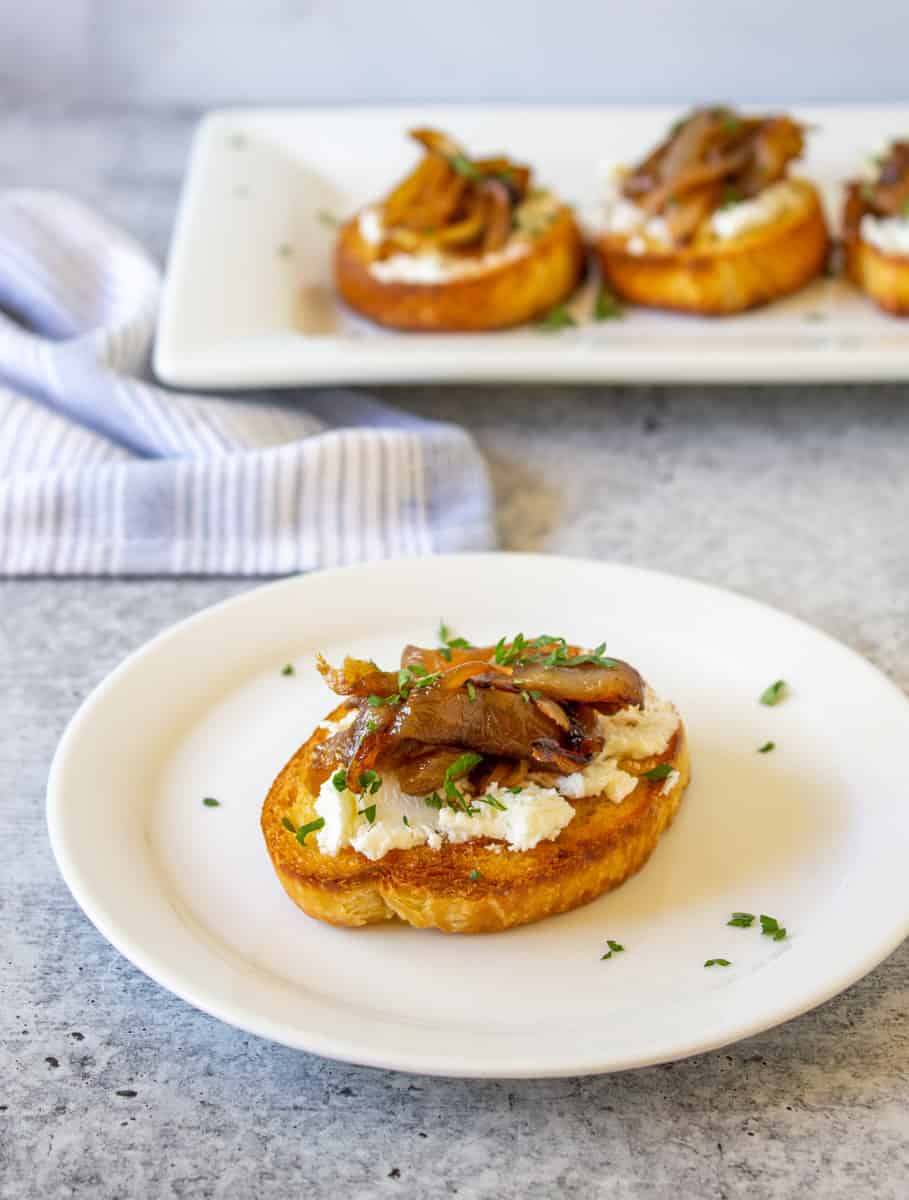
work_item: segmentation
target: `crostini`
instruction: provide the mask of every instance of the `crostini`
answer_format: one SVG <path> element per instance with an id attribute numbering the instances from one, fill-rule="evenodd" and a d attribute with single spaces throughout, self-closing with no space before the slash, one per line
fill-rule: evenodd
<path id="1" fill-rule="evenodd" d="M 448 640 L 440 649 L 404 648 L 400 670 L 384 671 L 372 662 L 348 659 L 335 670 L 320 658 L 317 665 L 329 687 L 343 698 L 280 772 L 263 805 L 261 825 L 270 859 L 289 898 L 312 917 L 340 926 L 362 926 L 397 917 L 413 926 L 462 933 L 492 932 L 539 920 L 589 902 L 618 885 L 643 866 L 676 813 L 690 777 L 684 727 L 674 707 L 655 693 L 629 664 L 605 656 L 604 645 L 587 652 L 549 635 L 529 640 L 520 637 L 476 648 L 461 639 Z"/>
<path id="2" fill-rule="evenodd" d="M 844 264 L 847 276 L 870 296 L 879 307 L 895 315 L 909 315 L 909 140 L 894 141 L 883 154 L 872 160 L 868 179 L 847 184 L 843 226 Z"/>
<path id="3" fill-rule="evenodd" d="M 671 129 L 667 138 L 635 168 L 616 171 L 596 247 L 602 274 L 612 289 L 624 299 L 642 305 L 708 315 L 730 314 L 761 305 L 798 290 L 824 270 L 830 242 L 817 190 L 809 181 L 788 177 L 788 164 L 803 152 L 804 128 L 788 116 L 745 116 L 723 106 L 694 111 Z"/>
<path id="4" fill-rule="evenodd" d="M 575 288 L 584 269 L 583 241 L 572 211 L 550 191 L 533 188 L 531 168 L 502 157 L 473 159 L 448 135 L 432 129 L 416 129 L 410 132 L 425 153 L 415 169 L 382 201 L 369 206 L 341 227 L 335 247 L 334 270 L 337 292 L 352 309 L 382 325 L 408 330 L 443 331 L 484 331 L 525 323 L 564 300 Z"/>

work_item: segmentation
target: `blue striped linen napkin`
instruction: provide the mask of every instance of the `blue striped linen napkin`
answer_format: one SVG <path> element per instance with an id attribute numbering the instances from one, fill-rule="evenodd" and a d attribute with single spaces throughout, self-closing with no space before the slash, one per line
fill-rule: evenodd
<path id="1" fill-rule="evenodd" d="M 149 382 L 147 363 L 159 298 L 160 276 L 155 264 L 130 238 L 71 198 L 54 193 L 15 191 L 0 194 L 0 573 L 7 575 L 268 575 L 379 558 L 487 548 L 494 544 L 491 491 L 485 464 L 469 434 L 456 426 L 410 416 L 354 392 L 299 393 L 292 404 L 262 399 L 229 400 L 167 391 Z"/>

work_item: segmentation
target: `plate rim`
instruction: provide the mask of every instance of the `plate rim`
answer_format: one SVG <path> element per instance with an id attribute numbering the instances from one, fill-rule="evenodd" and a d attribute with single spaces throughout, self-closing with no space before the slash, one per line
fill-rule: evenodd
<path id="1" fill-rule="evenodd" d="M 253 603 L 259 594 L 305 587 L 309 579 L 448 561 L 463 565 L 502 559 L 518 559 L 550 569 L 555 565 L 629 573 L 653 582 L 669 579 L 703 592 L 732 598 L 750 608 L 794 624 L 847 656 L 886 687 L 909 714 L 909 698 L 887 674 L 847 644 L 797 616 L 736 590 L 683 575 L 617 561 L 527 552 L 489 551 L 415 558 L 396 558 L 296 574 L 245 589 L 174 622 L 130 652 L 86 695 L 65 727 L 51 761 L 46 790 L 46 819 L 51 849 L 62 878 L 81 912 L 113 948 L 142 973 L 183 1002 L 235 1028 L 289 1047 L 350 1064 L 438 1077 L 514 1079 L 572 1077 L 614 1073 L 677 1061 L 742 1041 L 784 1024 L 827 1002 L 870 973 L 909 937 L 909 901 L 901 918 L 867 950 L 792 1003 L 782 1000 L 769 1006 L 762 1016 L 743 1025 L 729 1019 L 719 1026 L 716 1037 L 690 1039 L 668 1054 L 636 1055 L 594 1063 L 587 1059 L 542 1067 L 491 1060 L 488 1066 L 460 1066 L 443 1052 L 409 1057 L 399 1051 L 351 1045 L 348 1039 L 308 1033 L 253 1011 L 238 1002 L 215 1002 L 157 955 L 144 953 L 123 922 L 92 894 L 92 883 L 71 853 L 62 830 L 67 763 L 82 731 L 110 691 L 159 645 L 208 620 L 215 613 Z"/>

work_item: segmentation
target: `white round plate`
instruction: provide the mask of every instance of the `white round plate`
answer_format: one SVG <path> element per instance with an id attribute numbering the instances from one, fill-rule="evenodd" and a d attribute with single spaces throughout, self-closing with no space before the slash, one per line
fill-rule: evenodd
<path id="1" fill-rule="evenodd" d="M 851 650 L 780 612 L 699 583 L 623 566 L 539 556 L 477 555 L 387 563 L 293 578 L 236 597 L 172 628 L 126 660 L 85 702 L 60 742 L 49 780 L 48 817 L 52 844 L 63 877 L 86 914 L 118 950 L 161 985 L 225 1022 L 294 1047 L 357 1063 L 442 1075 L 509 1077 L 600 1073 L 679 1058 L 757 1033 L 823 1002 L 870 970 L 909 933 L 909 808 L 902 748 L 909 739 L 909 701 Z M 336 929 L 311 920 L 289 902 L 274 875 L 259 832 L 259 810 L 272 778 L 334 702 L 312 666 L 315 650 L 335 660 L 350 652 L 393 664 L 404 642 L 431 643 L 440 617 L 477 643 L 545 630 L 591 646 L 606 638 L 610 651 L 635 663 L 657 690 L 676 701 L 689 729 L 694 778 L 676 821 L 644 869 L 620 889 L 574 912 L 507 933 L 462 938 L 390 924 L 359 930 Z M 790 931 L 784 942 L 725 924 L 734 909 L 776 916 Z M 763 688 L 780 677 L 790 684 L 786 700 L 774 708 L 757 703 Z M 607 938 L 622 942 L 626 952 L 601 960 Z M 708 958 L 727 958 L 732 966 L 704 968 Z"/>

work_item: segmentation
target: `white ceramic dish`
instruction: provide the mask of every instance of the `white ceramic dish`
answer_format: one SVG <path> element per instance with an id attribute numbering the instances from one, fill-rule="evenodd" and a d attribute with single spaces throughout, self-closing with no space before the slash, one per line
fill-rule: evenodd
<path id="1" fill-rule="evenodd" d="M 909 804 L 900 750 L 909 736 L 909 701 L 852 651 L 780 612 L 698 583 L 626 567 L 550 557 L 491 555 L 399 562 L 298 577 L 246 593 L 174 627 L 131 656 L 85 702 L 61 741 L 49 780 L 48 815 L 52 845 L 65 880 L 87 915 L 114 946 L 161 985 L 220 1019 L 273 1040 L 338 1059 L 423 1073 L 474 1076 L 570 1075 L 623 1069 L 689 1055 L 756 1033 L 826 1000 L 875 966 L 909 931 L 905 867 L 909 852 Z M 287 900 L 271 869 L 258 829 L 260 806 L 272 778 L 333 702 L 311 664 L 317 648 L 336 659 L 349 650 L 393 662 L 403 643 L 431 639 L 440 613 L 460 632 L 482 641 L 510 632 L 556 631 L 593 645 L 605 638 L 679 705 L 688 725 L 695 776 L 678 818 L 643 871 L 616 892 L 574 912 L 507 933 L 469 938 L 416 930 L 395 923 L 358 931 L 335 929 L 307 918 Z M 725 924 L 734 909 L 775 915 L 791 932 L 783 943 Z M 788 699 L 772 709 L 756 702 L 764 686 L 779 676 L 791 682 Z M 602 962 L 605 939 L 619 939 L 627 952 Z M 728 957 L 733 967 L 704 969 L 710 957 Z M 297 663 L 295 676 L 280 674 L 287 660 Z M 770 739 L 776 751 L 756 753 Z"/>
<path id="2" fill-rule="evenodd" d="M 434 336 L 381 331 L 345 313 L 334 299 L 331 278 L 332 231 L 319 216 L 344 216 L 386 192 L 416 157 L 404 131 L 416 124 L 438 124 L 478 151 L 502 149 L 535 165 L 539 180 L 551 183 L 587 217 L 595 217 L 606 167 L 634 160 L 659 137 L 679 111 L 662 108 L 429 107 L 221 111 L 206 117 L 197 136 L 171 252 L 155 353 L 155 369 L 163 381 L 180 386 L 221 388 L 361 382 L 460 381 L 744 382 L 886 380 L 909 379 L 909 323 L 882 314 L 845 282 L 826 278 L 779 304 L 737 317 L 711 320 L 631 310 L 625 318 L 552 333 L 533 328 L 491 334 Z M 798 107 L 797 114 L 816 128 L 799 171 L 822 185 L 833 229 L 839 228 L 843 181 L 860 173 L 867 156 L 885 140 L 909 130 L 909 106 Z"/>

